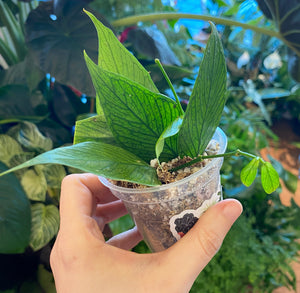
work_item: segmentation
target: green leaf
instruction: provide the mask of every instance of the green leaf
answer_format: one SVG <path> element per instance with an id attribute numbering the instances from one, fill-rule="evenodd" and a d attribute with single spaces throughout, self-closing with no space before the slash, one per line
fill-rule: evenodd
<path id="1" fill-rule="evenodd" d="M 299 55 L 300 51 L 300 45 L 299 41 L 300 33 L 299 26 L 300 28 L 300 4 L 298 0 L 288 0 L 290 1 L 280 0 L 275 1 L 273 0 L 257 0 L 258 5 L 263 12 L 267 18 L 272 19 L 277 26 L 280 32 L 283 41 L 287 44 Z"/>
<path id="2" fill-rule="evenodd" d="M 90 78 L 85 65 L 82 53 L 84 49 L 88 51 L 93 60 L 97 60 L 97 48 L 96 31 L 90 20 L 82 11 L 83 1 L 76 1 L 71 4 L 64 1 L 60 6 L 63 10 L 63 15 L 58 16 L 54 22 L 50 15 L 54 14 L 53 9 L 53 3 L 47 2 L 39 2 L 38 7 L 30 12 L 27 18 L 25 26 L 26 34 L 26 43 L 32 53 L 35 64 L 39 66 L 44 72 L 49 73 L 58 81 L 62 84 L 70 85 L 74 87 L 89 96 L 94 96 L 95 92 Z M 100 18 L 100 14 L 96 15 Z"/>
<path id="3" fill-rule="evenodd" d="M 59 228 L 59 213 L 57 207 L 53 205 L 45 205 L 41 203 L 31 205 L 32 223 L 30 245 L 35 252 L 45 246 L 57 233 Z"/>
<path id="4" fill-rule="evenodd" d="M 117 180 L 124 180 L 152 186 L 161 184 L 157 179 L 156 170 L 136 156 L 129 152 L 119 147 L 100 142 L 85 142 L 74 145 L 55 149 L 48 152 L 43 153 L 36 157 L 20 165 L 0 174 L 0 176 L 16 171 L 23 168 L 41 164 L 46 164 L 50 163 L 64 165 L 75 168 L 101 176 Z"/>
<path id="5" fill-rule="evenodd" d="M 21 147 L 16 140 L 11 137 L 8 135 L 3 134 L 1 135 L 0 136 L 0 160 L 8 166 L 10 167 L 11 165 L 9 164 L 11 159 L 15 156 L 23 153 L 23 151 Z"/>
<path id="6" fill-rule="evenodd" d="M 0 179 L 0 233 L 1 237 L 0 246 L 0 253 L 10 254 L 11 253 L 23 253 L 28 245 L 30 237 L 31 221 L 30 203 L 17 177 L 13 174 L 9 174 L 9 175 Z M 4 164 L 0 163 L 0 171 L 6 170 L 7 168 Z"/>
<path id="7" fill-rule="evenodd" d="M 49 138 L 44 136 L 39 130 L 35 124 L 28 122 L 24 122 L 19 125 L 17 129 L 15 129 L 15 137 L 18 142 L 24 147 L 30 151 L 43 152 L 51 150 L 53 146 L 52 140 Z"/>
<path id="8" fill-rule="evenodd" d="M 140 85 L 124 77 L 102 69 L 96 65 L 85 54 L 87 64 L 98 96 L 110 129 L 117 143 L 127 150 L 133 153 L 148 162 L 155 157 L 155 144 L 161 134 L 169 124 L 181 114 L 175 101 L 163 95 L 152 92 Z M 177 147 L 176 140 L 170 138 L 165 142 L 166 147 L 161 156 L 165 159 L 169 159 L 177 156 Z"/>
<path id="9" fill-rule="evenodd" d="M 41 264 L 39 264 L 37 272 L 37 279 L 39 284 L 45 293 L 56 293 L 55 283 L 53 275 L 54 274 L 47 269 Z"/>
<path id="10" fill-rule="evenodd" d="M 46 197 L 47 188 L 47 184 L 46 179 L 43 173 L 38 169 L 40 168 L 34 168 L 36 169 L 31 169 L 26 171 L 22 176 L 21 181 L 21 183 L 27 195 L 27 196 L 30 200 L 39 201 L 45 201 Z"/>
<path id="11" fill-rule="evenodd" d="M 134 223 L 131 217 L 128 214 L 120 218 L 109 223 L 109 227 L 111 228 L 113 235 L 116 235 L 126 231 L 134 227 Z"/>
<path id="12" fill-rule="evenodd" d="M 82 120 L 76 121 L 74 139 L 74 144 L 87 141 L 100 141 L 112 144 L 116 143 L 111 132 L 108 126 L 105 118 L 104 115 L 98 115 L 96 116 L 90 117 Z"/>
<path id="13" fill-rule="evenodd" d="M 242 183 L 246 186 L 248 187 L 252 184 L 256 177 L 260 161 L 259 158 L 254 158 L 256 159 L 251 160 L 242 170 L 240 175 Z"/>
<path id="14" fill-rule="evenodd" d="M 99 47 L 98 49 L 99 53 L 98 58 L 98 66 L 105 70 L 124 76 L 131 80 L 136 82 L 145 87 L 151 91 L 158 93 L 158 91 L 150 76 L 150 75 L 134 56 L 128 51 L 116 37 L 111 30 L 102 24 L 94 15 L 87 11 L 85 11 L 90 18 L 93 22 L 98 34 Z"/>
<path id="15" fill-rule="evenodd" d="M 166 139 L 175 135 L 179 132 L 181 125 L 182 125 L 183 117 L 178 117 L 165 129 L 157 141 L 156 144 L 155 148 L 157 160 L 162 152 L 164 147 L 165 139 Z"/>
<path id="16" fill-rule="evenodd" d="M 181 156 L 187 155 L 192 157 L 196 157 L 204 151 L 212 137 L 220 121 L 226 100 L 226 64 L 221 41 L 215 26 L 211 22 L 212 32 L 205 50 L 203 59 L 201 63 L 198 76 L 193 89 L 182 125 L 178 135 L 178 149 Z"/>
<path id="17" fill-rule="evenodd" d="M 53 188 L 60 189 L 63 178 L 67 175 L 66 172 L 65 168 L 63 166 L 59 165 L 49 164 L 51 165 L 43 165 L 39 166 L 39 171 L 40 169 L 43 173 L 45 177 L 47 186 L 49 188 Z"/>
<path id="18" fill-rule="evenodd" d="M 174 66 L 164 64 L 163 67 L 173 84 L 180 83 L 181 83 L 183 78 L 193 76 L 194 73 L 192 71 L 185 68 L 184 67 Z M 144 67 L 150 72 L 150 74 L 152 79 L 155 83 L 159 90 L 162 92 L 169 87 L 168 83 L 162 73 L 158 66 L 155 64 L 150 64 Z"/>
<path id="19" fill-rule="evenodd" d="M 275 191 L 279 186 L 280 185 L 279 176 L 278 174 L 270 162 L 266 162 L 262 165 L 261 170 L 261 179 L 262 185 L 266 193 L 270 194 L 271 193 Z"/>

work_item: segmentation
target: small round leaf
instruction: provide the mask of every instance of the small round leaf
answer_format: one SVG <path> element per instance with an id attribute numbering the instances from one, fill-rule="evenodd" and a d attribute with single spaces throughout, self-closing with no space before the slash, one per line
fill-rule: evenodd
<path id="1" fill-rule="evenodd" d="M 280 184 L 279 180 L 279 176 L 277 172 L 271 164 L 270 162 L 266 162 L 262 165 L 261 170 L 261 179 L 262 185 L 266 193 L 269 194 L 273 192 L 278 188 Z"/>
<path id="2" fill-rule="evenodd" d="M 256 158 L 254 159 L 242 169 L 240 177 L 243 184 L 248 187 L 252 184 L 256 177 L 258 168 L 259 166 L 259 158 Z"/>

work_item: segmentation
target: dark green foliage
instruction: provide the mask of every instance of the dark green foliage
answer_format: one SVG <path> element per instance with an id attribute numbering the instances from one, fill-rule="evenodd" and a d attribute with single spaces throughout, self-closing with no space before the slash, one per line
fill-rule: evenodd
<path id="1" fill-rule="evenodd" d="M 0 247 L 0 253 L 4 253 L 8 254 L 15 253 L 20 253 L 24 252 L 29 243 L 30 237 L 31 222 L 30 203 L 18 179 L 14 174 L 10 174 L 7 178 L 0 178 L 0 191 L 1 189 L 0 198 L 0 232 L 1 236 Z M 4 164 L 0 162 L 0 170 L 4 172 L 7 168 Z"/>
<path id="2" fill-rule="evenodd" d="M 296 256 L 299 245 L 291 242 L 288 249 L 283 249 L 282 243 L 275 242 L 270 235 L 262 235 L 259 239 L 256 231 L 252 226 L 256 221 L 254 217 L 247 218 L 244 214 L 235 224 L 225 239 L 223 245 L 218 253 L 199 276 L 193 286 L 191 292 L 194 293 L 206 293 L 259 292 L 271 292 L 276 288 L 283 285 L 292 288 L 295 286 L 295 276 L 290 266 L 290 262 L 291 258 Z M 288 273 L 292 276 L 290 278 L 285 275 Z"/>

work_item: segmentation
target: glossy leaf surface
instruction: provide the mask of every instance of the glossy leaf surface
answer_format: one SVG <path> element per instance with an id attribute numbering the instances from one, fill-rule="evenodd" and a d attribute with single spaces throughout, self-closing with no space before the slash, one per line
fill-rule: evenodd
<path id="1" fill-rule="evenodd" d="M 98 116 L 94 116 L 81 120 L 79 120 L 76 122 L 74 138 L 74 144 L 87 141 L 100 141 L 113 144 L 115 143 L 115 141 L 111 132 L 109 129 L 105 118 L 104 115 L 96 115 Z"/>
<path id="2" fill-rule="evenodd" d="M 93 86 L 85 65 L 82 53 L 84 49 L 88 51 L 91 57 L 95 60 L 97 59 L 97 48 L 96 31 L 89 19 L 82 10 L 82 4 L 77 1 L 66 3 L 62 13 L 53 19 L 55 14 L 53 2 L 40 2 L 38 7 L 30 12 L 26 22 L 26 41 L 29 48 L 33 53 L 35 63 L 45 72 L 50 74 L 55 77 L 58 82 L 65 84 L 70 85 L 90 96 L 94 96 L 94 91 Z"/>
<path id="3" fill-rule="evenodd" d="M 148 164 L 129 152 L 119 147 L 99 142 L 84 142 L 72 146 L 59 148 L 43 153 L 36 157 L 20 165 L 0 174 L 3 175 L 7 173 L 16 171 L 20 169 L 40 164 L 59 164 L 77 168 L 83 171 L 93 173 L 97 175 L 117 180 L 124 180 L 152 186 L 153 185 L 159 185 L 160 183 L 157 178 L 155 169 Z"/>
<path id="4" fill-rule="evenodd" d="M 92 14 L 86 11 L 85 11 L 93 22 L 96 28 L 98 35 L 99 48 L 98 61 L 98 66 L 105 70 L 118 74 L 125 76 L 129 79 L 136 82 L 150 90 L 154 92 L 158 92 L 158 91 L 151 78 L 149 73 L 145 69 L 138 61 L 120 42 L 115 36 L 111 30 L 106 27 Z"/>
<path id="5" fill-rule="evenodd" d="M 248 187 L 252 184 L 256 177 L 259 165 L 259 158 L 254 158 L 256 159 L 251 160 L 242 170 L 240 175 L 242 183 L 246 186 Z"/>
<path id="6" fill-rule="evenodd" d="M 159 158 L 161 153 L 162 153 L 164 147 L 165 139 L 166 139 L 175 135 L 178 133 L 182 124 L 183 117 L 179 117 L 173 121 L 163 132 L 156 143 L 155 150 L 157 159 Z"/>
<path id="7" fill-rule="evenodd" d="M 261 177 L 262 185 L 265 191 L 265 192 L 269 194 L 273 192 L 278 188 L 280 184 L 279 179 L 279 175 L 271 164 L 270 162 L 266 162 L 262 165 L 261 170 Z"/>
<path id="8" fill-rule="evenodd" d="M 287 1 L 283 0 L 256 0 L 259 6 L 267 18 L 272 19 L 277 25 L 280 32 L 286 43 L 288 43 L 299 56 L 300 52 L 300 29 L 299 31 L 300 23 L 300 4 L 299 0 L 291 0 Z"/>
<path id="9" fill-rule="evenodd" d="M 203 59 L 201 63 L 198 76 L 193 89 L 182 125 L 178 135 L 178 148 L 180 156 L 188 155 L 192 157 L 196 157 L 204 151 L 212 137 L 216 129 L 219 124 L 226 100 L 225 91 L 226 93 L 226 82 L 227 78 L 226 73 L 226 64 L 222 46 L 216 27 L 211 22 L 212 32 L 205 50 Z"/>
<path id="10" fill-rule="evenodd" d="M 92 79 L 109 127 L 112 132 L 114 137 L 119 145 L 138 156 L 144 160 L 149 161 L 155 157 L 155 146 L 156 142 L 166 127 L 180 115 L 180 111 L 174 100 L 160 94 L 155 93 L 140 85 L 120 75 L 104 70 L 92 62 L 86 54 L 86 60 Z M 165 151 L 161 154 L 163 158 L 168 159 L 176 156 L 176 142 L 170 138 L 166 143 Z"/>
<path id="11" fill-rule="evenodd" d="M 45 205 L 41 203 L 31 205 L 32 221 L 32 227 L 31 234 L 30 245 L 35 252 L 40 249 L 44 246 L 57 234 L 59 226 L 59 215 L 58 208 L 53 205 Z"/>
<path id="12" fill-rule="evenodd" d="M 5 177 L 0 177 L 0 233 L 1 237 L 0 246 L 0 253 L 20 253 L 24 252 L 29 243 L 30 236 L 31 222 L 30 203 L 24 191 L 17 178 L 14 174 L 10 174 Z M 0 163 L 0 171 L 3 171 L 7 169 L 4 164 Z"/>

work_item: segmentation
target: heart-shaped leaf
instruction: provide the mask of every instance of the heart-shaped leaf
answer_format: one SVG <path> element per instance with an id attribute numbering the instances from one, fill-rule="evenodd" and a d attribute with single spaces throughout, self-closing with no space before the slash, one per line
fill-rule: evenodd
<path id="1" fill-rule="evenodd" d="M 246 186 L 248 187 L 252 184 L 256 177 L 260 161 L 259 158 L 254 158 L 256 159 L 251 160 L 242 170 L 240 175 L 242 183 Z"/>
<path id="2" fill-rule="evenodd" d="M 8 166 L 10 167 L 10 161 L 13 157 L 22 153 L 23 153 L 23 151 L 21 147 L 16 140 L 11 137 L 8 135 L 3 134 L 1 135 L 0 136 L 0 161 L 4 163 Z"/>
<path id="3" fill-rule="evenodd" d="M 261 170 L 261 179 L 262 185 L 266 193 L 269 194 L 275 191 L 279 186 L 280 185 L 279 176 L 278 174 L 270 162 L 266 162 L 262 165 Z"/>
<path id="4" fill-rule="evenodd" d="M 155 93 L 136 83 L 120 75 L 104 70 L 92 62 L 86 54 L 86 64 L 89 70 L 109 127 L 118 144 L 148 162 L 155 157 L 155 144 L 161 134 L 170 123 L 180 116 L 180 111 L 175 101 L 163 95 Z M 173 158 L 177 155 L 176 148 L 176 140 L 169 138 L 165 143 L 165 149 L 161 156 L 165 159 Z"/>
<path id="5" fill-rule="evenodd" d="M 299 31 L 300 23 L 300 4 L 299 0 L 291 0 L 287 1 L 283 0 L 256 0 L 260 8 L 263 12 L 267 18 L 272 19 L 278 27 L 284 41 L 300 56 L 300 29 Z"/>
<path id="6" fill-rule="evenodd" d="M 35 252 L 40 249 L 44 246 L 57 234 L 59 226 L 59 213 L 57 207 L 53 205 L 45 205 L 41 203 L 38 203 L 31 206 L 32 222 L 30 245 Z"/>
<path id="7" fill-rule="evenodd" d="M 0 246 L 0 253 L 22 253 L 29 244 L 31 224 L 31 219 L 30 204 L 28 199 L 16 176 L 14 174 L 10 174 L 6 177 L 0 178 L 0 233 L 1 237 Z M 0 171 L 4 171 L 8 168 L 0 162 Z"/>
<path id="8" fill-rule="evenodd" d="M 49 164 L 47 165 L 43 165 L 39 166 L 39 171 L 40 169 L 43 173 L 46 179 L 48 189 L 49 188 L 53 188 L 60 189 L 62 180 L 66 175 L 66 171 L 64 167 L 60 165 Z"/>
<path id="9" fill-rule="evenodd" d="M 83 5 L 81 1 L 73 1 L 66 4 L 60 15 L 55 15 L 53 2 L 46 2 L 40 2 L 38 7 L 30 12 L 26 22 L 26 41 L 29 48 L 32 52 L 36 63 L 44 72 L 49 73 L 56 78 L 56 80 L 63 84 L 70 85 L 90 96 L 94 96 L 95 94 L 91 80 L 85 66 L 82 52 L 85 48 L 93 60 L 97 60 L 97 47 L 96 32 L 94 27 L 90 20 L 82 10 Z M 105 21 L 101 15 L 97 14 L 98 17 Z"/>
<path id="10" fill-rule="evenodd" d="M 64 165 L 72 167 L 101 176 L 117 180 L 123 180 L 152 186 L 161 184 L 160 183 L 157 178 L 156 170 L 138 157 L 127 151 L 119 147 L 100 142 L 90 142 L 81 143 L 66 147 L 57 148 L 42 154 L 20 165 L 0 174 L 0 176 L 24 168 L 40 164 L 48 164 L 50 163 Z"/>
<path id="11" fill-rule="evenodd" d="M 149 73 L 145 69 L 138 61 L 120 42 L 115 36 L 112 31 L 103 25 L 94 15 L 89 12 L 85 11 L 93 22 L 96 28 L 98 34 L 99 48 L 98 62 L 98 66 L 105 70 L 125 76 L 129 79 L 138 83 L 142 85 L 152 91 L 159 93 L 151 78 Z"/>
<path id="12" fill-rule="evenodd" d="M 39 201 L 45 201 L 46 197 L 47 188 L 47 184 L 46 179 L 43 173 L 37 168 L 33 170 L 26 170 L 22 176 L 21 181 L 21 183 L 27 195 L 27 196 L 30 200 Z"/>
<path id="13" fill-rule="evenodd" d="M 30 151 L 43 152 L 47 151 L 52 149 L 53 146 L 52 141 L 50 138 L 44 136 L 39 130 L 35 124 L 28 122 L 22 122 L 15 130 L 15 134 L 14 136 L 19 143 L 24 147 Z"/>
<path id="14" fill-rule="evenodd" d="M 226 82 L 227 78 L 226 71 L 226 64 L 222 46 L 217 30 L 213 23 L 211 22 L 212 32 L 206 47 L 197 78 L 193 89 L 182 125 L 178 135 L 178 149 L 181 156 L 187 155 L 192 157 L 196 157 L 204 151 L 212 137 L 216 129 L 219 124 L 226 100 Z"/>

